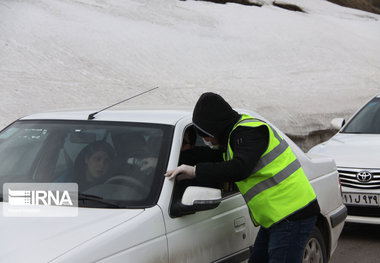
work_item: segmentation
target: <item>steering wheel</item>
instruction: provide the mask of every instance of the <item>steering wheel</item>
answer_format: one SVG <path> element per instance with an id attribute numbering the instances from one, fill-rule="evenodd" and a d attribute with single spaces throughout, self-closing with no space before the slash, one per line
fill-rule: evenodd
<path id="1" fill-rule="evenodd" d="M 133 188 L 138 192 L 142 192 L 141 191 L 145 193 L 149 192 L 149 190 L 148 186 L 144 185 L 142 182 L 135 178 L 123 175 L 117 175 L 110 178 L 106 181 L 105 180 L 104 184 L 114 184 L 118 185 L 119 184 L 127 186 Z"/>

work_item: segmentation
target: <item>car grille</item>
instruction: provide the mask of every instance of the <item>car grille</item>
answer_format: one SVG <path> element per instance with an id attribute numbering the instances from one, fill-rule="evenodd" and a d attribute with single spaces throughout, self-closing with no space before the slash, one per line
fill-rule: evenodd
<path id="1" fill-rule="evenodd" d="M 338 168 L 339 175 L 341 182 L 342 186 L 347 187 L 359 189 L 380 189 L 380 170 L 368 169 L 354 169 Z M 358 180 L 357 175 L 361 172 L 368 172 L 372 174 L 372 179 L 367 182 L 363 182 Z"/>
<path id="2" fill-rule="evenodd" d="M 347 206 L 348 215 L 356 216 L 373 217 L 380 217 L 380 208 L 378 207 L 374 207 L 356 206 Z"/>

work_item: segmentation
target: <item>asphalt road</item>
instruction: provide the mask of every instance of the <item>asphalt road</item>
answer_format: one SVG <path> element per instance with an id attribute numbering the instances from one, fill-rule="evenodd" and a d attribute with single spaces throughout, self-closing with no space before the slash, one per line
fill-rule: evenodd
<path id="1" fill-rule="evenodd" d="M 329 263 L 376 263 L 380 262 L 380 225 L 349 224 L 346 224 L 338 242 L 338 246 L 333 255 Z"/>

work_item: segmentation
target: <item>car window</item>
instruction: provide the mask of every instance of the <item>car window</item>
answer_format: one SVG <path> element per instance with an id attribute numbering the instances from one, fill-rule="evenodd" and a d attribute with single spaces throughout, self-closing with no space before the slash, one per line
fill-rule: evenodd
<path id="1" fill-rule="evenodd" d="M 33 164 L 33 157 L 37 155 L 42 145 L 49 135 L 46 129 L 31 128 L 19 129 L 12 127 L 1 134 L 0 138 L 2 139 L 0 147 L 5 150 L 0 151 L 0 167 L 1 171 L 0 178 L 9 175 L 12 175 L 12 180 L 17 181 L 23 177 L 31 168 Z"/>
<path id="2" fill-rule="evenodd" d="M 183 134 L 183 138 L 181 147 L 181 151 L 178 165 L 184 164 L 191 165 L 195 165 L 202 162 L 214 162 L 223 161 L 222 156 L 223 152 L 219 150 L 215 150 L 211 149 L 206 145 L 201 137 L 197 135 L 194 126 L 190 125 L 185 130 Z M 237 186 L 233 183 L 228 182 L 222 183 L 202 184 L 195 179 L 192 180 L 188 180 L 176 181 L 173 189 L 172 204 L 172 209 L 180 209 L 180 201 L 186 188 L 189 186 L 201 186 L 221 189 L 223 198 L 226 198 L 235 194 L 238 192 Z"/>
<path id="3" fill-rule="evenodd" d="M 361 109 L 350 121 L 342 131 L 344 133 L 353 133 L 376 134 L 380 134 L 380 98 L 374 98 Z"/>
<path id="4" fill-rule="evenodd" d="M 197 155 L 197 159 L 195 164 L 201 162 L 217 162 L 222 161 L 222 157 L 223 153 L 221 150 L 210 149 L 209 146 L 206 145 L 201 136 L 196 135 L 195 138 L 195 147 L 199 147 L 205 150 L 200 152 L 198 157 Z M 225 197 L 232 195 L 238 192 L 238 190 L 237 186 L 233 183 L 227 182 L 225 182 L 221 184 L 207 185 L 205 186 L 220 188 L 222 191 L 222 196 Z M 195 133 L 195 128 L 194 126 L 189 126 L 185 131 L 184 136 L 185 138 L 186 131 L 187 133 L 189 129 L 194 131 Z"/>
<path id="5" fill-rule="evenodd" d="M 0 183 L 21 182 L 25 183 L 40 182 L 53 182 L 57 183 L 72 182 L 77 183 L 81 194 L 95 196 L 101 199 L 116 201 L 120 207 L 148 207 L 154 205 L 157 200 L 163 181 L 162 175 L 165 171 L 168 159 L 173 127 L 168 125 L 89 121 L 28 121 L 17 121 L 0 133 Z M 96 202 L 88 202 L 82 206 L 96 206 Z"/>

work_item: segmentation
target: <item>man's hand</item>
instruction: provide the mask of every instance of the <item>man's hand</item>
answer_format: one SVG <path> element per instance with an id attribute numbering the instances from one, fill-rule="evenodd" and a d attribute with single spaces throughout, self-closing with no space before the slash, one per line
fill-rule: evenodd
<path id="1" fill-rule="evenodd" d="M 170 181 L 171 180 L 177 177 L 177 180 L 190 179 L 192 179 L 196 177 L 195 172 L 195 166 L 183 165 L 182 165 L 172 170 L 168 171 L 165 173 L 165 177 L 168 177 Z"/>

